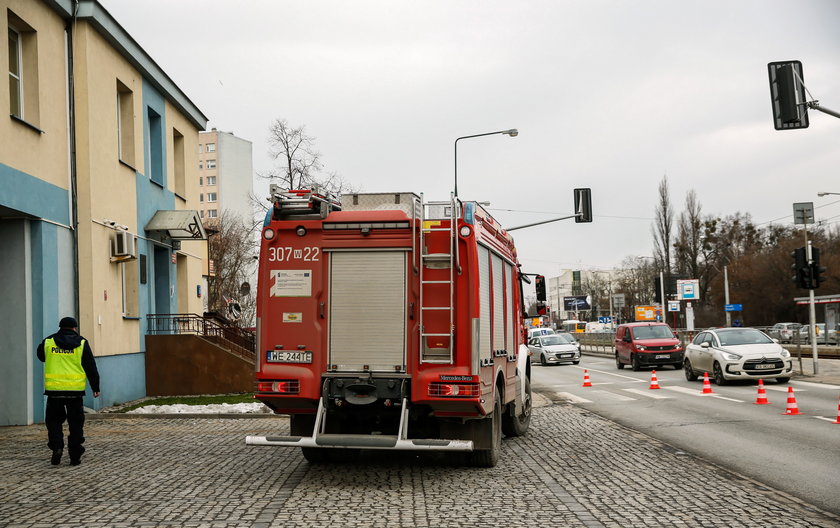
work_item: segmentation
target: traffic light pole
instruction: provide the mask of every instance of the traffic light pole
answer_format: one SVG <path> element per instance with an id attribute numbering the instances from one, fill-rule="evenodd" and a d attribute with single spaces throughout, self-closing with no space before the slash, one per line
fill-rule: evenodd
<path id="1" fill-rule="evenodd" d="M 816 322 L 814 289 L 809 287 L 809 333 L 811 345 L 813 361 L 814 375 L 819 375 L 818 360 L 818 355 L 816 339 L 816 331 L 815 322 Z M 811 241 L 807 239 L 807 227 L 805 227 L 806 245 L 806 257 L 809 267 L 812 267 L 813 263 L 812 250 L 812 245 Z"/>

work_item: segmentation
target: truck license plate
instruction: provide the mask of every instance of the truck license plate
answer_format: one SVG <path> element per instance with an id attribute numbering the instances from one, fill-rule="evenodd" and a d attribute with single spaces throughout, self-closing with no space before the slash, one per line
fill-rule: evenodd
<path id="1" fill-rule="evenodd" d="M 661 355 L 656 355 L 655 359 L 669 359 L 671 355 L 667 354 L 659 354 Z"/>
<path id="2" fill-rule="evenodd" d="M 267 362 L 293 363 L 312 363 L 312 351 L 285 351 L 271 350 L 267 352 Z"/>

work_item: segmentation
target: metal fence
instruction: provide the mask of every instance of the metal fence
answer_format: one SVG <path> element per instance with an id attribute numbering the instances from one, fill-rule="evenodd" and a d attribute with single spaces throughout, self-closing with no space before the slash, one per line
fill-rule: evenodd
<path id="1" fill-rule="evenodd" d="M 173 335 L 186 334 L 199 335 L 220 340 L 222 345 L 227 344 L 235 352 L 251 360 L 255 360 L 256 348 L 256 337 L 253 331 L 246 329 L 222 324 L 216 320 L 200 316 L 196 314 L 147 314 L 148 333 L 154 335 Z"/>

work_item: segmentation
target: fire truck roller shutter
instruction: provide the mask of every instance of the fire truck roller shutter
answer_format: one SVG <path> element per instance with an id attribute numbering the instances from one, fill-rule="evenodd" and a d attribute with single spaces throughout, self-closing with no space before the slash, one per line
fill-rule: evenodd
<path id="1" fill-rule="evenodd" d="M 506 350 L 504 339 L 505 335 L 504 316 L 504 292 L 503 269 L 503 262 L 501 258 L 492 254 L 493 293 L 493 351 Z"/>
<path id="2" fill-rule="evenodd" d="M 490 252 L 488 248 L 478 245 L 477 250 L 479 274 L 480 302 L 479 347 L 479 357 L 483 360 L 490 360 L 492 357 L 491 334 L 491 298 L 490 283 L 491 279 L 490 272 Z"/>
<path id="3" fill-rule="evenodd" d="M 362 370 L 366 365 L 372 370 L 394 371 L 396 366 L 405 367 L 406 327 L 406 251 L 330 251 L 330 275 L 329 364 L 338 366 L 338 370 Z"/>
<path id="4" fill-rule="evenodd" d="M 516 353 L 515 343 L 514 338 L 516 330 L 514 324 L 513 285 L 513 279 L 512 266 L 507 263 L 504 264 L 505 276 L 505 288 L 506 310 L 506 349 L 510 355 Z"/>

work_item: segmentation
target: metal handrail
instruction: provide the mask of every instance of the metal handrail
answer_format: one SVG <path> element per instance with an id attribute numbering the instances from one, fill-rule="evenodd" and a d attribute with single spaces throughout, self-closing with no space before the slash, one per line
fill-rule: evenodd
<path id="1" fill-rule="evenodd" d="M 222 324 L 212 319 L 194 314 L 147 314 L 148 327 L 147 333 L 153 335 L 178 335 L 187 334 L 198 335 L 220 339 L 223 343 L 234 346 L 230 348 L 247 359 L 254 360 L 256 356 L 256 337 L 253 331 L 237 327 Z"/>

